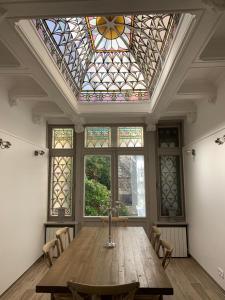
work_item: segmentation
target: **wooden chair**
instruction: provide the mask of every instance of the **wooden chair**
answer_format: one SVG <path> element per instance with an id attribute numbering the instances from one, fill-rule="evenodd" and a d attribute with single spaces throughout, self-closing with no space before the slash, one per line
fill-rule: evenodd
<path id="1" fill-rule="evenodd" d="M 162 240 L 160 240 L 159 243 L 157 251 L 157 254 L 159 257 L 160 253 L 159 254 L 161 248 L 162 250 L 163 255 L 162 264 L 163 268 L 166 269 L 171 259 L 173 250 L 174 250 L 174 248 L 169 242 Z"/>
<path id="2" fill-rule="evenodd" d="M 47 258 L 48 264 L 50 268 L 53 264 L 53 259 L 55 248 L 57 251 L 57 257 L 61 256 L 60 255 L 60 253 L 59 244 L 57 238 L 46 243 L 43 247 L 44 256 Z M 51 300 L 65 300 L 72 299 L 72 295 L 68 294 L 51 294 Z"/>
<path id="3" fill-rule="evenodd" d="M 166 241 L 160 239 L 156 250 L 156 252 L 159 258 L 160 256 L 160 250 L 161 248 L 163 253 L 162 264 L 164 270 L 166 269 L 169 263 L 174 249 L 171 244 Z M 149 295 L 151 296 L 145 295 L 137 295 L 135 298 L 135 300 L 162 300 L 164 296 L 160 295 Z"/>
<path id="4" fill-rule="evenodd" d="M 128 217 L 112 217 L 112 223 L 114 223 L 118 225 L 119 223 L 123 223 L 121 224 L 126 227 L 127 226 L 128 218 Z M 106 225 L 104 224 L 108 223 L 109 219 L 108 217 L 100 217 L 100 219 L 103 225 Z"/>
<path id="5" fill-rule="evenodd" d="M 68 281 L 68 286 L 73 296 L 73 300 L 82 300 L 86 298 L 95 300 L 97 299 L 101 299 L 101 296 L 112 296 L 112 300 L 133 300 L 136 292 L 139 287 L 139 282 L 133 282 L 128 284 L 118 285 L 103 286 L 91 285 L 82 284 L 71 281 Z"/>
<path id="6" fill-rule="evenodd" d="M 58 229 L 56 232 L 56 237 L 59 241 L 61 253 L 65 250 L 65 248 L 63 244 L 63 241 L 68 241 L 68 245 L 71 241 L 69 230 L 69 227 L 63 227 L 65 228 Z"/>
<path id="7" fill-rule="evenodd" d="M 44 257 L 47 259 L 49 267 L 51 267 L 53 264 L 53 259 L 55 248 L 57 251 L 57 257 L 61 256 L 60 255 L 60 253 L 58 241 L 59 240 L 56 239 L 52 240 L 46 243 L 43 247 Z"/>
<path id="8" fill-rule="evenodd" d="M 152 226 L 150 234 L 150 241 L 155 251 L 157 251 L 157 250 L 159 246 L 159 242 L 161 234 L 161 232 L 159 228 L 155 226 Z"/>

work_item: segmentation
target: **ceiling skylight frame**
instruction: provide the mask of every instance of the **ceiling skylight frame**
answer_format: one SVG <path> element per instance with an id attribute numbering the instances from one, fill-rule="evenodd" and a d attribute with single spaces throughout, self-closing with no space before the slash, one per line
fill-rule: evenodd
<path id="1" fill-rule="evenodd" d="M 84 27 L 86 22 L 85 36 L 86 40 L 86 45 L 88 49 L 88 55 L 84 56 L 81 56 L 85 58 L 84 68 L 81 70 L 79 63 L 74 65 L 75 71 L 71 72 L 71 68 L 68 64 L 73 47 L 70 45 L 66 44 L 66 47 L 71 50 L 70 53 L 65 54 L 60 49 L 50 30 L 44 26 L 40 29 L 40 24 L 46 24 L 46 20 L 39 20 L 35 21 L 36 26 L 39 31 L 39 33 L 44 38 L 48 48 L 52 55 L 56 56 L 55 60 L 60 69 L 72 88 L 75 94 L 82 103 L 86 102 L 91 103 L 106 103 L 110 102 L 119 103 L 123 102 L 138 103 L 149 101 L 158 77 L 162 68 L 162 63 L 167 53 L 177 24 L 179 19 L 179 15 L 169 14 L 173 22 L 172 26 L 173 28 L 165 32 L 165 37 L 161 44 L 161 48 L 157 50 L 157 39 L 152 41 L 152 47 L 156 49 L 151 53 L 152 57 L 149 55 L 150 48 L 148 48 L 149 41 L 147 41 L 146 47 L 147 51 L 143 51 L 138 50 L 142 42 L 146 43 L 146 32 L 145 32 L 139 36 L 139 43 L 136 39 L 136 47 L 134 42 L 137 37 L 137 32 L 144 29 L 140 28 L 135 28 L 134 20 L 139 17 L 146 18 L 154 17 L 159 19 L 164 15 L 138 15 L 132 16 L 132 24 L 127 26 L 131 28 L 130 37 L 130 43 L 125 51 L 106 51 L 96 50 L 92 49 L 93 43 L 91 40 L 87 22 L 87 17 L 81 17 Z M 135 63 L 139 66 L 139 70 L 143 78 L 142 88 L 137 89 L 138 83 L 140 88 L 138 76 L 135 76 L 127 67 L 127 76 L 124 77 L 124 83 L 118 81 L 114 88 L 109 88 L 107 87 L 114 84 L 115 74 L 111 75 L 112 83 L 106 83 L 103 89 L 98 88 L 94 89 L 84 90 L 84 84 L 87 73 L 94 57 L 98 53 L 106 54 L 107 53 L 115 53 L 119 54 L 120 53 L 129 53 L 135 59 Z M 62 20 L 66 22 L 73 19 L 79 19 L 77 18 L 60 18 L 51 20 Z M 126 74 L 119 69 L 117 76 L 121 78 L 120 74 Z M 149 71 L 146 65 L 153 64 Z M 149 57 L 145 62 L 146 53 L 148 53 Z M 157 59 L 151 59 L 155 53 Z M 121 86 L 128 86 L 127 90 L 122 88 Z M 75 51 L 79 52 L 79 48 L 75 47 Z M 101 75 L 97 80 L 102 80 Z M 96 75 L 99 72 L 96 68 Z M 132 83 L 131 77 L 135 80 Z M 142 40 L 140 42 L 140 36 L 142 36 Z M 151 32 L 149 39 L 151 38 Z M 42 30 L 42 35 L 40 32 Z"/>

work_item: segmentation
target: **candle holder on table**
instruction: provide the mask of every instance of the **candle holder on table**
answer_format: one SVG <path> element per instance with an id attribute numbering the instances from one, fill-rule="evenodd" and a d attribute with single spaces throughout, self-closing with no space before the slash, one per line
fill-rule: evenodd
<path id="1" fill-rule="evenodd" d="M 117 243 L 113 242 L 112 237 L 112 212 L 117 212 L 117 210 L 119 207 L 119 203 L 118 201 L 115 207 L 112 206 L 111 200 L 108 208 L 108 219 L 109 217 L 108 225 L 109 223 L 108 230 L 108 240 L 105 245 L 106 248 L 113 248 L 117 245 L 115 244 Z"/>

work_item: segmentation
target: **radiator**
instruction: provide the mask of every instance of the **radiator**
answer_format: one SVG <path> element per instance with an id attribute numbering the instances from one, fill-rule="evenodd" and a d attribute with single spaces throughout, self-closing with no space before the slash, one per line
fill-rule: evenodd
<path id="1" fill-rule="evenodd" d="M 174 248 L 172 257 L 187 257 L 188 253 L 187 248 L 187 234 L 186 227 L 161 227 L 158 224 L 158 227 L 160 227 L 161 234 L 161 239 L 165 240 L 169 242 L 173 245 Z"/>

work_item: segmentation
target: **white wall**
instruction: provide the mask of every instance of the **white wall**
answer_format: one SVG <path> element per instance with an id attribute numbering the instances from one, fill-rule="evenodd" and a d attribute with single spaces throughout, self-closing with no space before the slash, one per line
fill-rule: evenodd
<path id="1" fill-rule="evenodd" d="M 190 253 L 202 266 L 218 283 L 225 290 L 225 281 L 219 277 L 217 267 L 221 267 L 225 272 L 225 145 L 218 146 L 214 141 L 225 134 L 225 87 L 224 82 L 218 87 L 218 94 L 217 101 L 214 105 L 204 101 L 198 105 L 198 116 L 197 121 L 193 124 L 185 124 L 185 135 L 184 160 L 186 207 L 187 220 L 189 224 L 189 247 Z M 189 155 L 185 154 L 185 149 L 196 149 L 196 155 L 194 158 Z"/>
<path id="2" fill-rule="evenodd" d="M 0 295 L 31 266 L 40 255 L 44 236 L 43 223 L 46 219 L 47 197 L 47 154 L 43 157 L 34 157 L 33 151 L 39 149 L 45 149 L 45 125 L 36 125 L 31 122 L 31 110 L 27 104 L 21 102 L 15 107 L 10 107 L 8 103 L 7 89 L 7 82 L 0 80 L 0 138 L 10 141 L 12 145 L 10 149 L 0 149 L 0 244 Z"/>

